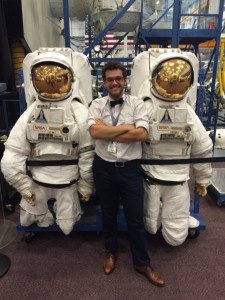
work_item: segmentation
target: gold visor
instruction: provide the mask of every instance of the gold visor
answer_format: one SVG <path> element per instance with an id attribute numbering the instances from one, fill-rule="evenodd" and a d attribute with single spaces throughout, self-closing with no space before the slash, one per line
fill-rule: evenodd
<path id="1" fill-rule="evenodd" d="M 161 96 L 171 101 L 181 100 L 187 92 L 193 81 L 193 70 L 191 64 L 185 60 L 176 58 L 174 58 L 163 62 L 154 70 L 152 80 L 153 87 L 156 92 Z"/>
<path id="2" fill-rule="evenodd" d="M 57 64 L 53 64 L 47 63 L 49 64 L 40 64 L 33 67 L 32 72 L 32 78 L 34 86 L 39 95 L 45 98 L 53 99 L 57 100 L 63 98 L 68 94 L 71 89 L 72 75 L 69 69 L 62 65 Z"/>

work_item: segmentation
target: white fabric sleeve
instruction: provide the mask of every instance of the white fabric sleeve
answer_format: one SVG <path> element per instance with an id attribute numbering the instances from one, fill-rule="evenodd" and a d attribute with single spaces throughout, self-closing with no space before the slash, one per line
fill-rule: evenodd
<path id="1" fill-rule="evenodd" d="M 5 144 L 5 150 L 3 154 L 3 157 L 1 161 L 1 169 L 4 176 L 7 182 L 11 185 L 23 196 L 29 197 L 32 193 L 32 179 L 27 175 L 26 168 L 26 161 L 30 154 L 31 148 L 30 144 L 26 137 L 26 129 L 28 120 L 31 113 L 34 105 L 31 105 L 21 116 L 16 123 L 12 129 L 8 138 Z"/>
<path id="2" fill-rule="evenodd" d="M 194 121 L 194 131 L 193 142 L 191 150 L 191 158 L 208 158 L 212 157 L 212 152 L 213 146 L 212 141 L 200 120 L 193 110 L 192 114 Z M 206 186 L 210 184 L 210 182 L 212 174 L 212 170 L 211 163 L 200 163 L 196 164 L 193 164 L 193 170 L 196 182 L 199 183 L 206 184 Z"/>
<path id="3" fill-rule="evenodd" d="M 142 127 L 146 129 L 149 134 L 149 115 L 147 114 L 147 110 L 144 101 L 140 100 L 137 98 L 136 106 L 135 111 L 135 124 L 136 128 Z"/>
<path id="4" fill-rule="evenodd" d="M 98 99 L 94 99 L 96 100 L 93 100 L 89 108 L 88 114 L 88 118 L 87 122 L 88 124 L 88 128 L 92 125 L 96 123 L 95 120 L 96 118 L 100 118 L 101 120 L 101 110 Z"/>
<path id="5" fill-rule="evenodd" d="M 93 178 L 92 167 L 94 156 L 94 143 L 92 139 L 88 130 L 87 117 L 88 119 L 88 109 L 83 105 L 79 103 L 73 103 L 73 107 L 75 116 L 79 129 L 78 157 L 79 161 L 78 163 L 79 171 L 78 191 L 85 196 L 92 194 L 94 191 L 94 183 Z"/>

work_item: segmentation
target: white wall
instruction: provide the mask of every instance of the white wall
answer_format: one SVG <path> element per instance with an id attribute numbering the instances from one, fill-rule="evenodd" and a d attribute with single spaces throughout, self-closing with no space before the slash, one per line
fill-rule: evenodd
<path id="1" fill-rule="evenodd" d="M 21 0 L 22 5 L 23 23 L 24 33 L 24 37 L 31 51 L 37 50 L 40 47 L 61 47 L 65 46 L 65 42 L 64 38 L 61 33 L 63 27 L 63 19 L 60 23 L 59 18 L 53 18 L 50 8 L 49 0 Z"/>

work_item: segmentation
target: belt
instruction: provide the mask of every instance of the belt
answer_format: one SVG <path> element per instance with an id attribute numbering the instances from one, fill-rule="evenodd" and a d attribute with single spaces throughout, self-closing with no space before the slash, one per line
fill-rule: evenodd
<path id="1" fill-rule="evenodd" d="M 34 182 L 41 186 L 49 188 L 58 189 L 65 188 L 70 186 L 74 184 L 79 180 L 76 179 L 72 180 L 70 183 L 66 184 L 51 184 L 40 182 L 34 179 L 33 180 Z"/>
<path id="2" fill-rule="evenodd" d="M 122 161 L 111 162 L 107 162 L 110 164 L 116 167 L 124 167 L 129 166 L 138 162 L 138 160 L 130 160 L 128 161 L 120 162 Z"/>
<path id="3" fill-rule="evenodd" d="M 180 182 L 172 181 L 166 181 L 154 178 L 152 178 L 148 176 L 145 174 L 143 174 L 144 179 L 148 184 L 153 185 L 159 185 L 172 186 L 181 185 L 185 183 L 185 181 Z"/>
<path id="4" fill-rule="evenodd" d="M 134 164 L 138 164 L 136 163 L 140 161 L 137 159 L 125 161 L 118 161 L 112 162 L 106 161 L 100 157 L 96 155 L 96 158 L 100 160 L 109 165 L 116 167 L 124 167 Z"/>
<path id="5" fill-rule="evenodd" d="M 115 167 L 124 167 L 130 165 L 135 161 L 137 160 L 133 160 L 129 161 L 121 162 L 118 161 L 111 163 L 114 164 Z"/>

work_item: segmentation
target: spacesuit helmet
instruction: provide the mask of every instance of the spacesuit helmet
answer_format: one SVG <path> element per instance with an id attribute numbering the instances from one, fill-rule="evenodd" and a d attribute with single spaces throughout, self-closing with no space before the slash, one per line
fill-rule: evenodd
<path id="1" fill-rule="evenodd" d="M 192 65 L 186 60 L 180 57 L 174 57 L 163 61 L 157 65 L 157 67 L 153 70 L 152 75 L 152 91 L 155 96 L 162 100 L 174 102 L 175 101 L 179 101 L 184 98 L 193 82 L 194 76 Z"/>
<path id="2" fill-rule="evenodd" d="M 225 149 L 225 129 L 223 128 L 218 128 L 217 130 L 216 128 L 215 138 L 214 135 L 214 130 L 212 130 L 208 131 L 210 137 L 213 141 L 213 136 L 215 140 L 214 147 L 215 145 L 215 148 L 221 149 Z"/>
<path id="3" fill-rule="evenodd" d="M 44 61 L 34 65 L 32 68 L 31 73 L 33 85 L 38 94 L 40 99 L 54 102 L 55 101 L 60 101 L 65 99 L 69 97 L 72 91 L 72 87 L 73 75 L 70 68 L 58 62 L 50 61 Z"/>

